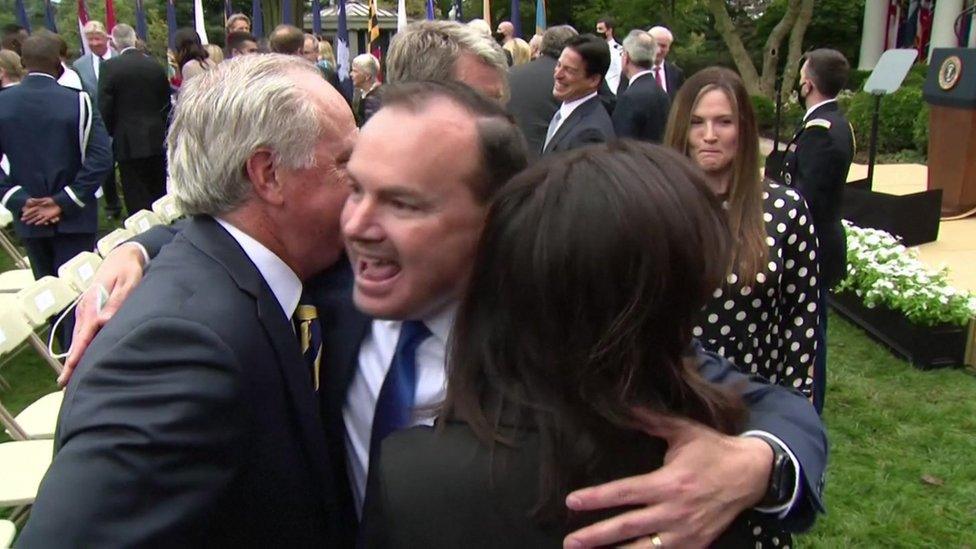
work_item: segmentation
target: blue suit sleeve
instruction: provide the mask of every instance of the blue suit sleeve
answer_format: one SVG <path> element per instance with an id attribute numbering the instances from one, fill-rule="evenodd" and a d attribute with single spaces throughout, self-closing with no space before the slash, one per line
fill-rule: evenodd
<path id="1" fill-rule="evenodd" d="M 67 186 L 52 197 L 61 208 L 63 217 L 67 217 L 77 214 L 84 208 L 97 208 L 95 193 L 113 166 L 113 160 L 108 135 L 97 109 L 92 106 L 90 113 L 92 120 L 90 135 L 85 151 L 85 159 L 72 184 Z"/>
<path id="2" fill-rule="evenodd" d="M 750 411 L 745 431 L 766 431 L 785 443 L 797 458 L 801 471 L 800 496 L 794 506 L 780 522 L 783 527 L 793 531 L 804 531 L 814 524 L 817 511 L 823 511 L 822 490 L 828 450 L 826 433 L 823 423 L 810 402 L 800 394 L 780 386 L 768 384 L 737 372 L 730 362 L 720 356 L 703 350 L 696 341 L 693 350 L 699 360 L 699 373 L 709 381 L 733 388 L 740 393 Z"/>

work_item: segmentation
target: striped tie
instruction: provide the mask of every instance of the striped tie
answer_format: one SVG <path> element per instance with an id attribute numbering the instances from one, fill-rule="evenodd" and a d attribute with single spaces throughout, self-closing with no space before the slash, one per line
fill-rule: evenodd
<path id="1" fill-rule="evenodd" d="M 321 327 L 318 321 L 318 313 L 315 306 L 302 304 L 298 306 L 294 316 L 302 353 L 309 369 L 315 391 L 319 391 L 320 381 L 320 370 L 322 350 L 322 338 Z"/>

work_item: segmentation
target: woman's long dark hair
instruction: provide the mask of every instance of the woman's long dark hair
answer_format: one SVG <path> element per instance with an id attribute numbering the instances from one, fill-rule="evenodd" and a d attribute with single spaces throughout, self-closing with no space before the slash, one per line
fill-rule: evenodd
<path id="1" fill-rule="evenodd" d="M 209 55 L 203 46 L 200 38 L 195 29 L 183 27 L 177 30 L 174 36 L 174 58 L 178 67 L 182 68 L 187 62 L 194 60 L 202 62 L 207 59 Z"/>
<path id="2" fill-rule="evenodd" d="M 687 352 L 691 343 L 692 319 L 725 276 L 730 237 L 720 204 L 706 184 L 703 174 L 679 153 L 656 146 L 623 140 L 546 158 L 513 178 L 498 194 L 489 211 L 470 283 L 455 322 L 449 362 L 448 392 L 443 416 L 466 421 L 485 444 L 510 443 L 502 424 L 537 428 L 541 443 L 540 497 L 536 511 L 545 516 L 566 516 L 563 500 L 568 492 L 592 480 L 593 467 L 614 457 L 605 453 L 636 433 L 633 409 L 637 407 L 693 419 L 727 433 L 735 432 L 742 417 L 742 402 L 702 380 Z"/>

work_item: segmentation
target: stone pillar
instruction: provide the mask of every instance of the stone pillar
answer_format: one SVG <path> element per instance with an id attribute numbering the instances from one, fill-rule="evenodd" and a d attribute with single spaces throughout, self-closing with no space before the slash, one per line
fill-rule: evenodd
<path id="1" fill-rule="evenodd" d="M 865 5 L 858 70 L 873 70 L 884 50 L 884 41 L 887 18 L 888 0 L 866 0 Z"/>
<path id="2" fill-rule="evenodd" d="M 956 47 L 960 45 L 954 29 L 954 24 L 956 19 L 962 11 L 963 5 L 963 0 L 936 0 L 934 9 L 931 40 L 928 52 L 928 59 L 931 60 L 932 53 L 935 48 Z"/>

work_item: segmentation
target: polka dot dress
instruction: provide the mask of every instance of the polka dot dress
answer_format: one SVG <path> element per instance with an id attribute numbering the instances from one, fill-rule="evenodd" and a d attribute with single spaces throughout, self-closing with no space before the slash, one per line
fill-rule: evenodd
<path id="1" fill-rule="evenodd" d="M 805 203 L 793 189 L 767 182 L 764 194 L 764 217 L 769 248 L 767 268 L 750 281 L 741 281 L 736 274 L 729 274 L 725 285 L 715 291 L 700 315 L 693 332 L 705 348 L 729 359 L 740 371 L 757 375 L 769 381 L 798 390 L 808 397 L 812 394 L 812 371 L 816 349 L 818 283 L 817 244 L 810 215 Z"/>
<path id="2" fill-rule="evenodd" d="M 817 311 L 818 281 L 817 243 L 807 205 L 794 190 L 767 181 L 763 195 L 764 217 L 769 249 L 767 268 L 750 281 L 742 281 L 734 274 L 729 274 L 725 285 L 715 291 L 700 315 L 698 324 L 693 328 L 693 335 L 700 340 L 704 348 L 726 357 L 741 371 L 799 391 L 809 398 L 812 393 L 814 359 L 816 348 L 816 333 L 819 323 Z M 788 548 L 793 545 L 792 537 L 761 513 L 751 513 L 748 520 L 757 548 Z"/>

